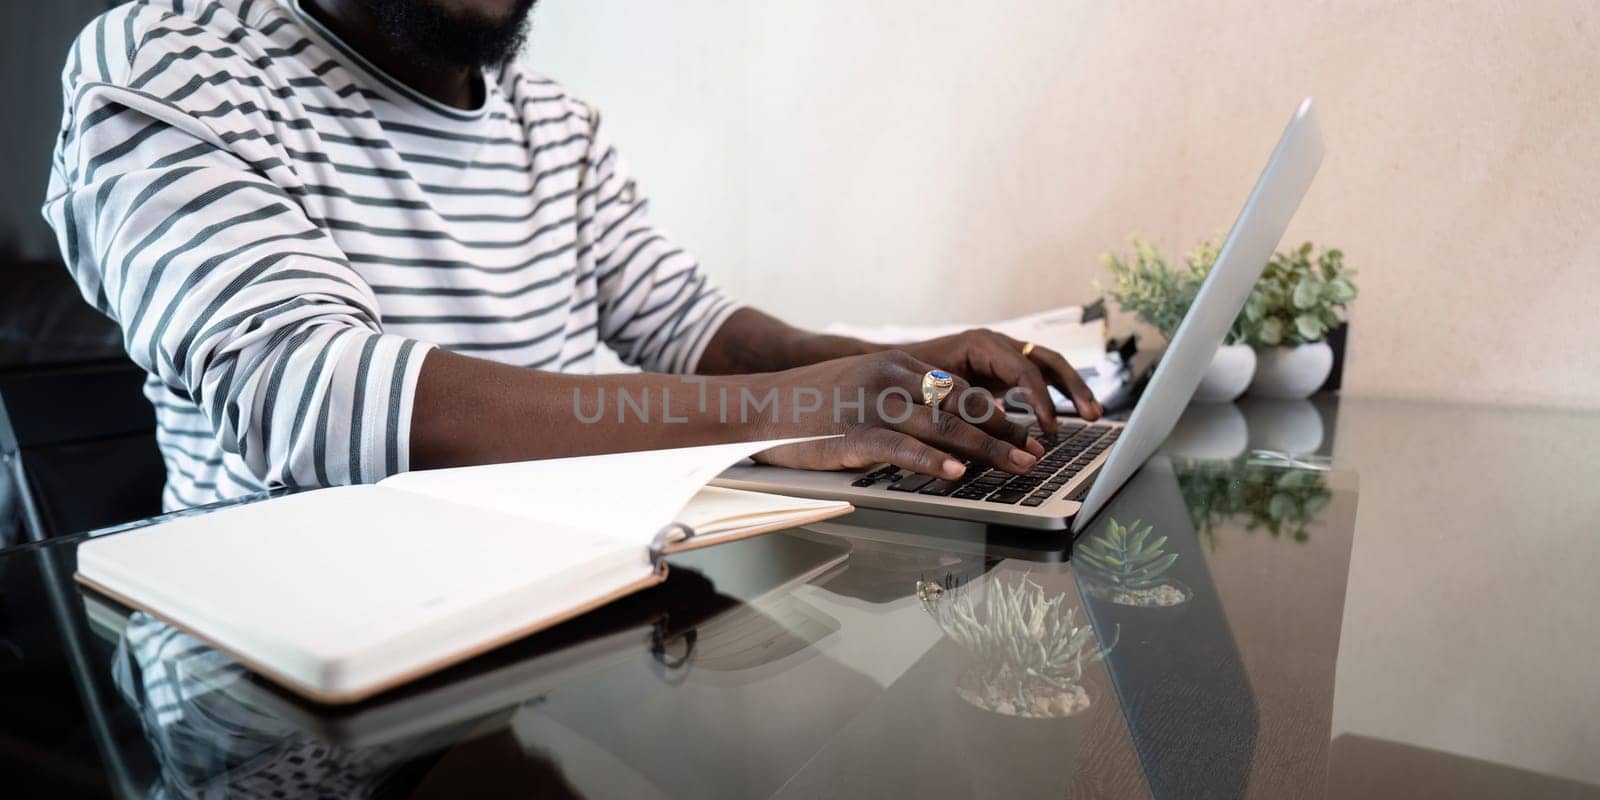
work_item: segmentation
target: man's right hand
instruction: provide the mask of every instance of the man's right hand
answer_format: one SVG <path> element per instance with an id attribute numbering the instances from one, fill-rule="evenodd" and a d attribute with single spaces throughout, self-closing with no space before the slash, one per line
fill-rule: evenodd
<path id="1" fill-rule="evenodd" d="M 833 360 L 755 378 L 761 395 L 777 389 L 779 400 L 778 421 L 766 432 L 771 438 L 842 433 L 843 437 L 770 449 L 756 456 L 757 461 L 780 466 L 822 470 L 865 467 L 880 463 L 946 479 L 956 479 L 964 473 L 962 458 L 1018 474 L 1027 473 L 1045 449 L 1029 437 L 1026 428 L 1011 421 L 996 407 L 993 396 L 980 390 L 969 392 L 969 383 L 954 375 L 955 385 L 937 409 L 920 402 L 923 376 L 934 368 L 902 351 L 893 350 Z M 821 398 L 821 409 L 799 413 L 801 397 Z"/>

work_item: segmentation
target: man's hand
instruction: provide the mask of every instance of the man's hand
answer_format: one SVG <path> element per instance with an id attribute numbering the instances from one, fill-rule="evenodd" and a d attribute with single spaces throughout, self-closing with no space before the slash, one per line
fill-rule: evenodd
<path id="1" fill-rule="evenodd" d="M 901 346 L 905 351 L 924 362 L 964 377 L 975 385 L 988 389 L 999 395 L 1011 387 L 1019 387 L 1026 391 L 1027 401 L 1037 416 L 1041 427 L 1048 435 L 1056 431 L 1055 411 L 1046 387 L 1054 386 L 1071 398 L 1080 416 L 1089 422 L 1098 419 L 1104 412 L 1085 383 L 1063 356 L 1044 347 L 1035 346 L 1025 358 L 1022 353 L 1025 343 L 987 329 L 976 329 L 928 341 Z"/>
<path id="2" fill-rule="evenodd" d="M 959 478 L 965 470 L 957 456 L 1017 474 L 1027 473 L 1045 451 L 1025 430 L 993 407 L 993 394 L 969 391 L 972 387 L 961 377 L 937 409 L 920 402 L 922 377 L 935 367 L 901 351 L 892 350 L 823 362 L 761 377 L 760 392 L 779 391 L 779 418 L 764 435 L 773 438 L 833 433 L 845 434 L 842 438 L 776 448 L 759 454 L 756 459 L 770 464 L 811 469 L 859 468 L 886 462 L 911 471 L 947 479 Z M 802 415 L 790 411 L 801 392 L 820 398 L 821 407 Z"/>

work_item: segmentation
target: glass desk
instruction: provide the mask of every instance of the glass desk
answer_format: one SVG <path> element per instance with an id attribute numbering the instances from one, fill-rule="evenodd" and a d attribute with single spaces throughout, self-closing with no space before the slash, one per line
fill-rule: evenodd
<path id="1" fill-rule="evenodd" d="M 0 550 L 0 773 L 11 789 L 55 796 L 1289 797 L 1381 793 L 1425 775 L 1442 793 L 1461 783 L 1518 792 L 1530 787 L 1590 795 L 1586 763 L 1505 758 L 1491 747 L 1457 746 L 1404 695 L 1417 694 L 1447 705 L 1478 688 L 1479 668 L 1500 668 L 1526 653 L 1516 632 L 1425 632 L 1411 623 L 1429 617 L 1439 588 L 1418 576 L 1478 577 L 1474 564 L 1517 578 L 1525 553 L 1515 542 L 1464 537 L 1442 567 L 1429 546 L 1464 534 L 1428 526 L 1488 521 L 1504 487 L 1473 495 L 1472 467 L 1444 468 L 1478 447 L 1496 415 L 1481 410 L 1331 398 L 1299 403 L 1198 408 L 1074 546 L 1061 537 L 866 510 L 833 522 L 682 555 L 666 584 L 356 707 L 330 708 L 299 702 L 162 624 L 85 594 L 71 580 L 78 537 Z M 1536 667 L 1552 692 L 1565 693 L 1565 712 L 1538 722 L 1575 748 L 1594 746 L 1592 657 L 1600 636 L 1581 629 L 1587 614 L 1558 610 L 1579 627 L 1558 649 L 1586 663 Z M 1593 524 L 1595 495 L 1539 503 L 1521 520 L 1576 542 L 1560 525 Z M 1456 681 L 1439 687 L 1439 676 L 1417 673 L 1440 647 L 1454 658 L 1464 641 L 1491 652 L 1444 666 Z M 1594 416 L 1548 414 L 1548 431 L 1577 436 L 1600 432 Z M 1589 558 L 1589 572 L 1560 557 L 1544 573 L 1593 575 L 1593 543 L 1568 557 Z M 1576 461 L 1545 497 L 1572 485 Z M 1389 563 L 1396 552 L 1422 561 L 1408 569 Z"/>

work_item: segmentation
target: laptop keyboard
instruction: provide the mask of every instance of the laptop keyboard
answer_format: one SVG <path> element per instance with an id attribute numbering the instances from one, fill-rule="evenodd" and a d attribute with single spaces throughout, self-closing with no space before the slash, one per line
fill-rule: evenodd
<path id="1" fill-rule="evenodd" d="M 1030 472 L 1024 475 L 1016 475 L 976 465 L 969 461 L 962 461 L 969 469 L 959 480 L 944 480 L 905 471 L 893 466 L 886 466 L 865 474 L 851 484 L 858 487 L 878 486 L 888 491 L 908 492 L 1031 507 L 1039 506 L 1063 488 L 1096 458 L 1115 443 L 1122 428 L 1074 421 L 1062 421 L 1055 437 L 1045 436 L 1036 424 L 1029 431 L 1047 450 Z"/>

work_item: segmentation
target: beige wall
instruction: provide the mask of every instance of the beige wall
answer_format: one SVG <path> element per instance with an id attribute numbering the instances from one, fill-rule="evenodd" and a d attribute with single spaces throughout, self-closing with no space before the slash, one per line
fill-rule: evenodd
<path id="1" fill-rule="evenodd" d="M 1595 69 L 1600 6 L 1590 2 L 1093 2 L 905 0 L 545 0 L 537 15 L 530 60 L 602 107 L 663 220 L 734 292 L 799 322 L 992 318 L 1085 299 L 1101 252 L 1138 230 L 1177 250 L 1228 226 L 1295 102 L 1308 93 L 1320 102 L 1331 152 L 1288 237 L 1336 243 L 1361 272 L 1347 385 L 1352 393 L 1600 407 L 1600 69 Z"/>

